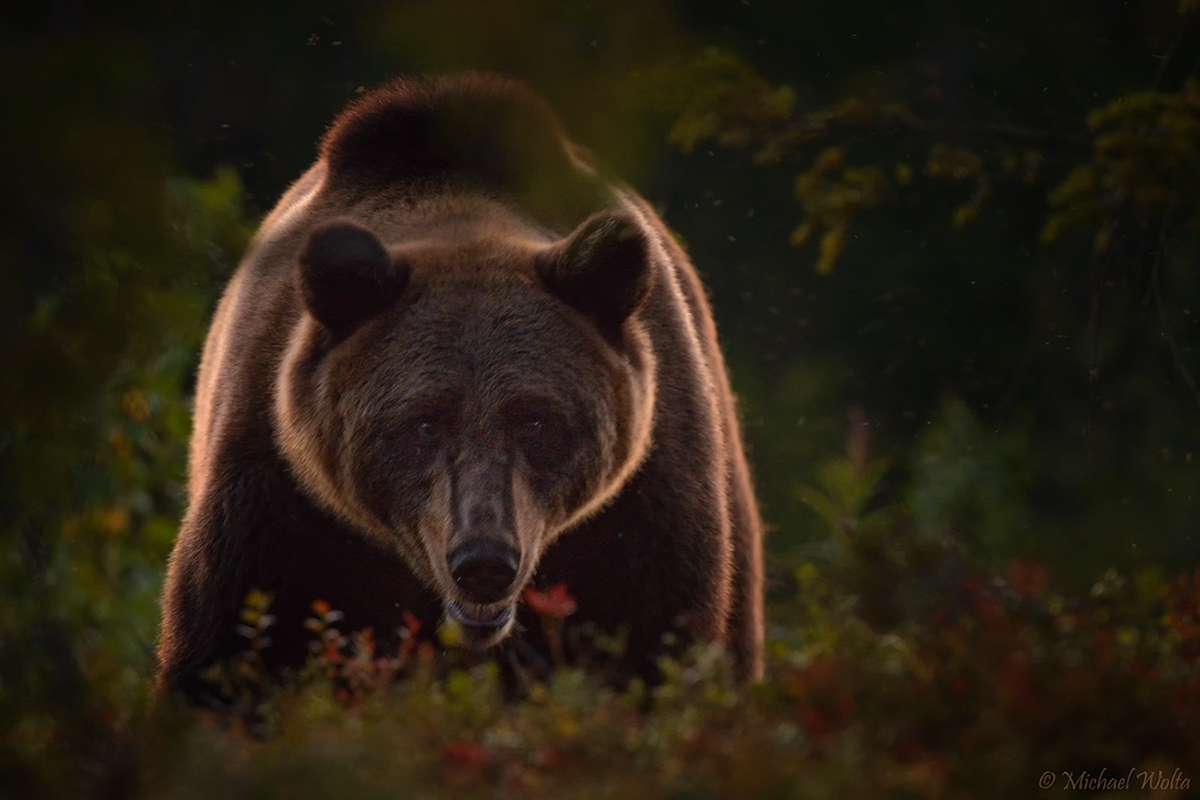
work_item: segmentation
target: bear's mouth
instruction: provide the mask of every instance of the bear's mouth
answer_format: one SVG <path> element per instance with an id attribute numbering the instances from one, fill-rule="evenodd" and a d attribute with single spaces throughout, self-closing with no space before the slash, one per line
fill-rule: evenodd
<path id="1" fill-rule="evenodd" d="M 457 621 L 463 628 L 469 643 L 474 644 L 473 639 L 483 640 L 489 639 L 507 627 L 514 617 L 513 604 L 506 603 L 477 604 L 448 599 L 445 604 L 448 615 Z"/>

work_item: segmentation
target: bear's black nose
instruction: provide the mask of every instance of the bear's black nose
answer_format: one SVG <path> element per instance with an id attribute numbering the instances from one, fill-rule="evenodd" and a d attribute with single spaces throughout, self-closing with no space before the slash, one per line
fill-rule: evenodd
<path id="1" fill-rule="evenodd" d="M 448 563 L 451 575 L 468 601 L 482 604 L 494 602 L 504 598 L 516 576 L 521 555 L 513 548 L 490 539 L 475 539 L 465 542 L 449 554 Z"/>

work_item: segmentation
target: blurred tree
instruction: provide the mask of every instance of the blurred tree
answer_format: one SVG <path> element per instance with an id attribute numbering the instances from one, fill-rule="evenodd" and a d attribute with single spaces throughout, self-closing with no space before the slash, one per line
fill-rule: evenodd
<path id="1" fill-rule="evenodd" d="M 934 426 L 924 445 L 897 461 L 923 518 L 965 533 L 986 518 L 988 550 L 995 559 L 1031 551 L 1063 563 L 1067 577 L 1088 581 L 1103 564 L 1150 557 L 1183 566 L 1200 558 L 1194 453 L 1199 445 L 1196 339 L 1195 197 L 1196 89 L 1185 71 L 1197 53 L 1191 8 L 1161 1 L 1125 7 L 1111 2 L 1046 11 L 1022 5 L 960 9 L 934 4 L 859 18 L 850 31 L 787 27 L 773 4 L 742 12 L 759 20 L 728 32 L 726 49 L 705 49 L 683 71 L 674 66 L 656 75 L 676 116 L 669 136 L 678 149 L 724 166 L 704 195 L 694 189 L 673 222 L 704 237 L 689 240 L 696 252 L 737 252 L 743 265 L 736 290 L 720 275 L 714 280 L 720 316 L 757 335 L 733 342 L 734 352 L 756 340 L 755 355 L 737 359 L 759 460 L 769 459 L 801 424 L 829 443 L 829 413 L 861 401 L 886 447 L 907 450 L 922 426 Z M 792 492 L 811 454 L 790 457 L 787 475 L 759 471 L 770 513 L 792 542 L 808 538 L 812 523 L 781 499 Z M 787 239 L 814 254 L 816 278 L 780 268 L 779 250 L 761 244 L 763 232 L 780 237 L 781 174 L 797 173 L 791 189 L 800 211 Z M 780 23 L 772 37 L 795 35 L 793 60 L 767 43 L 767 19 Z M 954 441 L 967 448 L 953 457 L 954 469 L 929 468 Z M 752 164 L 775 176 L 773 193 L 762 196 Z M 807 414 L 788 394 L 828 397 Z M 761 61 L 788 80 L 768 82 L 752 66 Z M 825 59 L 827 82 L 813 81 L 812 59 Z M 765 54 L 749 46 L 756 26 Z M 909 54 L 896 51 L 907 36 L 914 44 Z M 868 51 L 855 38 L 879 44 Z"/>
<path id="2" fill-rule="evenodd" d="M 0 192 L 1 372 L 8 377 L 0 386 L 0 665 L 0 772 L 7 787 L 32 797 L 77 752 L 102 752 L 128 724 L 145 693 L 157 620 L 158 581 L 181 511 L 184 455 L 191 419 L 185 390 L 215 290 L 245 242 L 240 181 L 228 171 L 207 182 L 163 181 L 168 162 L 146 90 L 151 68 L 137 44 L 115 31 L 74 30 L 60 37 L 34 38 L 0 52 L 0 102 L 13 112 L 0 134 L 0 145 L 9 156 Z"/>

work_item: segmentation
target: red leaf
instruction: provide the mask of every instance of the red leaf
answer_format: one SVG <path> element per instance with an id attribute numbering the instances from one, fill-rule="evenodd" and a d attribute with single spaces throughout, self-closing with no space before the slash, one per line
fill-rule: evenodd
<path id="1" fill-rule="evenodd" d="M 1011 561 L 1008 566 L 1008 580 L 1011 587 L 1018 593 L 1024 597 L 1029 598 L 1037 597 L 1043 593 L 1049 584 L 1050 573 L 1049 568 L 1045 565 L 1029 559 Z"/>
<path id="2" fill-rule="evenodd" d="M 541 767 L 547 769 L 551 769 L 555 768 L 561 764 L 562 760 L 560 753 L 555 749 L 548 745 L 541 745 L 536 749 L 535 762 Z"/>
<path id="3" fill-rule="evenodd" d="M 811 708 L 801 708 L 800 713 L 801 721 L 808 734 L 816 738 L 821 738 L 830 734 L 833 728 L 826 716 L 818 710 Z"/>
<path id="4" fill-rule="evenodd" d="M 569 593 L 565 584 L 556 584 L 544 592 L 532 587 L 528 588 L 523 592 L 522 596 L 527 605 L 537 614 L 561 619 L 569 616 L 577 610 L 577 604 L 575 600 Z"/>
<path id="5" fill-rule="evenodd" d="M 452 742 L 445 745 L 444 750 L 445 755 L 448 759 L 463 764 L 472 769 L 480 769 L 486 766 L 490 760 L 490 755 L 486 748 L 476 742 Z"/>

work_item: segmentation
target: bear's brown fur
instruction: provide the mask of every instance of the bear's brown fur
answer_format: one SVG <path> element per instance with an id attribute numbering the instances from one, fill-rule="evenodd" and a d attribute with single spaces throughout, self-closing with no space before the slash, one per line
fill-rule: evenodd
<path id="1" fill-rule="evenodd" d="M 709 306 L 697 274 L 650 207 L 630 189 L 599 179 L 536 95 L 506 79 L 471 75 L 391 84 L 350 106 L 325 135 L 319 161 L 288 191 L 263 224 L 221 300 L 206 343 L 198 380 L 187 513 L 169 565 L 159 654 L 162 685 L 205 700 L 201 668 L 238 650 L 237 613 L 251 588 L 274 595 L 271 666 L 296 665 L 306 656 L 305 619 L 318 598 L 345 612 L 344 629 L 373 628 L 380 642 L 393 641 L 407 610 L 433 628 L 445 613 L 460 620 L 469 645 L 544 651 L 535 618 L 517 603 L 523 586 L 565 583 L 578 602 L 575 619 L 627 634 L 627 670 L 651 677 L 666 640 L 726 642 L 743 677 L 760 674 L 762 630 L 761 531 L 732 397 Z"/>

